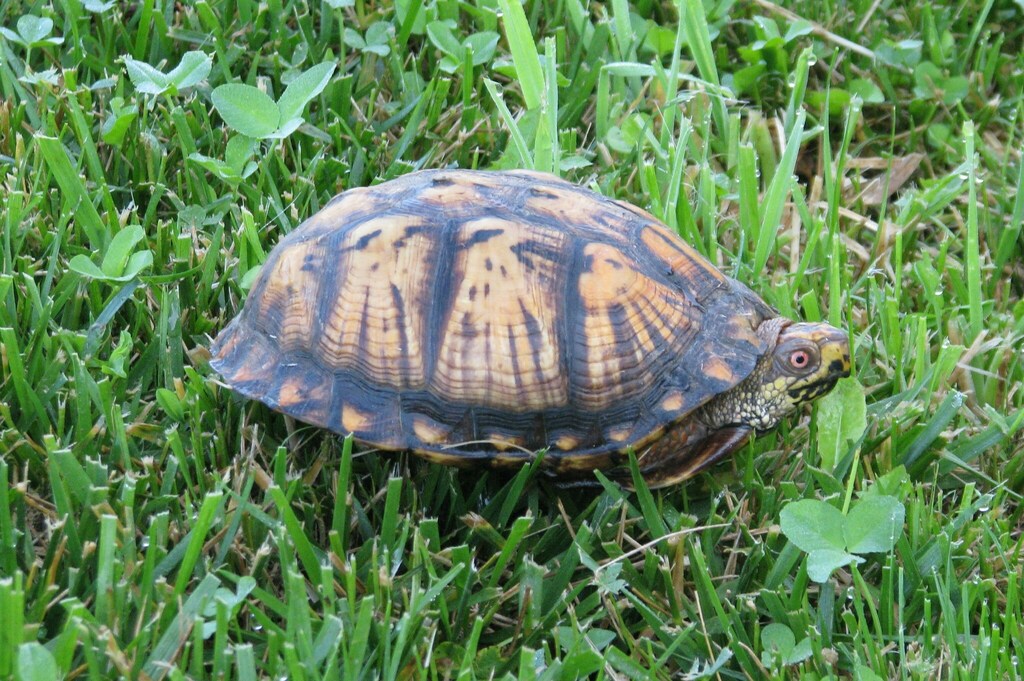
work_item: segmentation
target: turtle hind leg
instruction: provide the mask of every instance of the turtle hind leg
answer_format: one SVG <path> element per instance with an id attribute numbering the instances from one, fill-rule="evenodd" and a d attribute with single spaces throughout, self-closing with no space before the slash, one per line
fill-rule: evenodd
<path id="1" fill-rule="evenodd" d="M 748 426 L 729 426 L 710 431 L 701 425 L 672 429 L 648 448 L 638 459 L 641 474 L 650 490 L 671 486 L 682 482 L 734 452 L 747 443 L 754 434 L 754 429 Z M 610 472 L 610 477 L 632 488 L 629 469 L 623 467 Z"/>

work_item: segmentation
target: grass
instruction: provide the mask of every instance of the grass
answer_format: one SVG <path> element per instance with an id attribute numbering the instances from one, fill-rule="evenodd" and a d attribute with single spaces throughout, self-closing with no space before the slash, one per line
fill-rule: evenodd
<path id="1" fill-rule="evenodd" d="M 1024 487 L 1024 239 L 1024 98 L 1021 7 L 1011 2 L 838 3 L 614 0 L 606 4 L 439 0 L 286 2 L 114 3 L 0 1 L 0 255 L 0 678 L 345 679 L 800 678 L 1015 679 L 1023 652 L 1020 490 Z M 403 455 L 373 454 L 234 397 L 212 380 L 206 347 L 242 303 L 250 277 L 273 244 L 342 189 L 445 166 L 545 169 L 648 208 L 786 315 L 829 320 L 850 330 L 867 423 L 832 456 L 821 444 L 837 427 L 825 407 L 808 410 L 723 465 L 677 489 L 631 493 L 609 483 L 600 492 L 559 489 L 532 467 L 513 475 L 459 472 Z M 889 550 L 866 551 L 819 582 L 808 576 L 814 558 L 779 528 L 782 510 L 798 499 L 821 499 L 850 517 L 876 493 L 895 498 L 906 514 Z M 326 86 L 301 110 L 302 124 L 281 138 L 244 139 L 215 108 L 214 89 L 233 82 L 256 86 L 278 103 L 288 83 L 323 61 L 338 65 Z M 164 73 L 163 89 L 129 78 L 129 58 Z M 186 84 L 206 60 L 205 78 Z"/>

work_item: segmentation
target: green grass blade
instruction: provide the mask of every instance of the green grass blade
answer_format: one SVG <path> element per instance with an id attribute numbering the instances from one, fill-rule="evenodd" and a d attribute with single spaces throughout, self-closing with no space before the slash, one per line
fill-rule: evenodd
<path id="1" fill-rule="evenodd" d="M 501 13 L 501 18 L 515 66 L 518 79 L 527 110 L 538 109 L 542 104 L 544 97 L 544 75 L 536 45 L 522 5 L 518 0 L 497 0 Z"/>
<path id="2" fill-rule="evenodd" d="M 718 134 L 723 136 L 724 147 L 729 148 L 729 141 L 726 137 L 729 130 L 727 109 L 721 91 L 721 83 L 715 60 L 706 13 L 702 0 L 678 0 L 680 4 L 681 22 L 685 28 L 686 41 L 696 64 L 698 72 L 703 80 L 713 86 L 713 91 L 709 92 L 712 110 Z"/>
<path id="3" fill-rule="evenodd" d="M 10 482 L 8 465 L 5 460 L 0 459 L 0 572 L 4 575 L 14 575 L 17 567 L 16 558 L 16 543 L 12 519 L 12 499 L 10 493 Z M 0 670 L 4 666 L 0 662 Z"/>
<path id="4" fill-rule="evenodd" d="M 486 78 L 484 82 L 489 95 L 497 108 L 507 130 L 508 130 L 513 143 L 513 149 L 519 158 L 519 166 L 534 169 L 534 160 L 525 139 L 520 131 L 518 123 L 508 108 L 496 83 Z"/>
<path id="5" fill-rule="evenodd" d="M 793 132 L 787 141 L 780 163 L 766 192 L 760 216 L 759 228 L 753 266 L 753 271 L 758 274 L 763 272 L 770 253 L 773 251 L 786 199 L 791 191 L 798 150 L 802 141 L 805 113 L 801 110 L 797 115 L 793 128 Z"/>
<path id="6" fill-rule="evenodd" d="M 965 262 L 968 287 L 968 302 L 970 333 L 968 340 L 973 340 L 982 332 L 983 322 L 980 251 L 977 200 L 977 190 L 978 182 L 975 155 L 975 127 L 972 121 L 966 121 L 963 129 L 966 159 L 968 166 L 968 193 L 967 230 L 965 247 Z"/>
<path id="7" fill-rule="evenodd" d="M 96 617 L 101 622 L 107 623 L 111 621 L 114 608 L 113 595 L 113 587 L 115 583 L 115 565 L 116 533 L 118 520 L 116 516 L 105 515 L 100 518 L 100 540 L 97 555 L 96 598 Z"/>
<path id="8" fill-rule="evenodd" d="M 1000 235 L 994 260 L 997 268 L 1001 269 L 1009 262 L 1015 250 L 1019 253 L 1024 253 L 1024 248 L 1021 244 L 1020 238 L 1024 224 L 1024 159 L 1018 162 L 1018 171 L 1014 195 L 1014 200 L 1011 214 L 1008 223 Z"/>
<path id="9" fill-rule="evenodd" d="M 24 363 L 23 349 L 19 345 L 14 328 L 0 328 L 0 347 L 4 352 L 8 365 L 5 380 L 13 383 L 15 394 L 23 414 L 24 419 L 21 424 L 22 429 L 28 430 L 35 423 L 47 424 L 48 420 L 45 409 L 39 397 L 30 384 Z"/>
<path id="10" fill-rule="evenodd" d="M 185 642 L 191 633 L 195 619 L 212 598 L 221 581 L 208 573 L 190 594 L 169 624 L 148 658 L 144 666 L 145 673 L 154 680 L 161 680 L 171 671 L 173 663 L 178 657 Z"/>
<path id="11" fill-rule="evenodd" d="M 65 198 L 65 205 L 69 206 L 78 218 L 76 221 L 84 231 L 92 249 L 102 252 L 109 241 L 111 236 L 110 232 L 91 201 L 90 194 L 83 182 L 79 172 L 74 168 L 67 151 L 58 139 L 37 134 L 35 141 L 48 167 Z"/>
<path id="12" fill-rule="evenodd" d="M 24 639 L 24 631 L 25 595 L 20 572 L 11 572 L 12 576 L 0 578 L 0 618 L 4 622 L 4 626 L 0 628 L 0 674 L 6 678 L 10 678 L 14 670 L 17 651 Z"/>
<path id="13" fill-rule="evenodd" d="M 184 594 L 187 587 L 191 580 L 193 572 L 203 548 L 207 535 L 211 528 L 223 497 L 223 492 L 209 492 L 204 499 L 195 522 L 188 536 L 187 548 L 182 559 L 175 585 L 175 590 L 178 595 Z"/>
<path id="14" fill-rule="evenodd" d="M 738 150 L 739 212 L 740 235 L 757 243 L 757 236 L 760 231 L 760 198 L 758 188 L 757 158 L 753 146 L 743 143 Z M 737 249 L 737 260 L 734 268 L 739 270 L 743 263 L 743 256 L 746 251 L 745 244 L 741 243 Z M 759 276 L 760 270 L 755 268 L 754 277 Z"/>
<path id="15" fill-rule="evenodd" d="M 281 488 L 275 486 L 268 489 L 268 494 L 276 505 L 290 542 L 294 545 L 306 574 L 311 576 L 319 574 L 320 560 L 303 527 L 291 507 L 288 499 Z"/>
<path id="16" fill-rule="evenodd" d="M 353 438 L 349 434 L 343 441 L 342 450 L 335 494 L 334 510 L 332 516 L 332 531 L 337 534 L 340 541 L 341 555 L 345 553 L 348 545 L 350 496 L 351 492 L 350 488 L 352 471 L 352 456 Z"/>

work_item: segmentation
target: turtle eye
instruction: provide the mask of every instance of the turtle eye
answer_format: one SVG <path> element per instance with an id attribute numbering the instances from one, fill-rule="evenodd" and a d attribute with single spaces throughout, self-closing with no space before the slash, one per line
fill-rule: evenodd
<path id="1" fill-rule="evenodd" d="M 820 360 L 816 346 L 801 339 L 794 339 L 778 348 L 778 352 L 776 356 L 776 365 L 780 371 L 795 378 L 807 377 L 817 370 Z"/>
<path id="2" fill-rule="evenodd" d="M 811 364 L 811 357 L 809 352 L 803 349 L 799 349 L 792 352 L 789 357 L 789 362 L 792 368 L 798 370 L 804 370 Z"/>

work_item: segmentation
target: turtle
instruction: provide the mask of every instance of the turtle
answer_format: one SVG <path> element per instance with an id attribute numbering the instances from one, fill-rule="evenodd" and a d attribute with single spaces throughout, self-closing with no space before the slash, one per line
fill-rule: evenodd
<path id="1" fill-rule="evenodd" d="M 676 484 L 730 454 L 806 402 L 828 392 L 851 368 L 848 333 L 827 324 L 798 322 L 783 317 L 745 285 L 722 273 L 662 222 L 643 209 L 537 171 L 420 170 L 377 185 L 345 190 L 285 237 L 270 252 L 250 290 L 242 311 L 221 331 L 211 346 L 211 366 L 230 389 L 298 420 L 342 434 L 377 450 L 409 451 L 437 463 L 461 466 L 519 467 L 542 454 L 541 468 L 565 482 L 593 480 L 595 468 L 628 485 L 630 451 L 650 489 Z"/>

